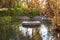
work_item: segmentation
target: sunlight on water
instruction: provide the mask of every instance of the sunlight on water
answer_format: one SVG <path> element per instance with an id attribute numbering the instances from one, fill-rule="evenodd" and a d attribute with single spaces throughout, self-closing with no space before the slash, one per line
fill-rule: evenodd
<path id="1" fill-rule="evenodd" d="M 48 40 L 48 34 L 47 36 L 48 30 L 48 29 L 45 25 L 41 25 L 40 30 L 41 35 L 43 40 Z"/>
<path id="2" fill-rule="evenodd" d="M 28 32 L 30 36 L 31 38 L 32 36 L 32 28 L 28 28 Z"/>
<path id="3" fill-rule="evenodd" d="M 20 32 L 21 30 L 25 37 L 26 35 L 26 29 L 28 30 L 28 33 L 31 37 L 32 35 L 32 28 L 28 28 L 28 29 L 23 27 L 20 26 L 19 28 Z"/>
<path id="4" fill-rule="evenodd" d="M 51 37 L 53 36 L 47 36 L 49 35 L 48 28 L 49 27 L 46 27 L 43 23 L 39 28 L 39 33 L 41 34 L 42 40 L 51 40 Z M 26 31 L 27 28 L 25 28 L 21 26 L 20 25 L 19 30 L 22 31 L 23 35 L 26 36 L 26 33 L 27 29 Z M 28 28 L 28 34 L 29 34 L 31 38 L 32 36 L 32 29 L 34 28 Z"/>
<path id="5" fill-rule="evenodd" d="M 25 28 L 21 26 L 20 25 L 19 29 L 24 35 L 25 37 L 26 35 L 26 28 Z"/>

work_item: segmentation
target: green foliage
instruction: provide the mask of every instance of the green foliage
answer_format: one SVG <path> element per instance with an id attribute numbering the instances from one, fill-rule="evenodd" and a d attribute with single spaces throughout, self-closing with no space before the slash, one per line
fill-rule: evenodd
<path id="1" fill-rule="evenodd" d="M 25 36 L 21 32 L 20 33 L 16 32 L 16 29 L 18 29 L 18 26 L 20 26 L 21 24 L 20 20 L 18 19 L 19 16 L 28 16 L 32 18 L 33 16 L 39 16 L 39 10 L 37 8 L 33 8 L 33 10 L 31 10 L 31 12 L 29 10 L 25 8 L 9 8 L 7 11 L 0 11 L 0 24 L 2 24 L 2 25 L 0 25 L 0 31 L 1 33 L 0 36 L 3 36 L 3 34 L 4 34 L 4 36 L 5 38 L 4 39 L 1 39 L 1 37 L 0 38 L 1 40 L 9 40 L 10 38 L 14 38 L 14 40 L 18 33 L 19 34 L 19 37 L 21 40 L 24 40 Z M 6 25 L 4 25 L 5 23 Z M 2 33 L 4 33 L 2 34 Z M 5 35 L 7 35 L 5 36 Z M 2 25 L 3 25 L 3 26 Z M 17 30 L 18 31 L 18 30 Z"/>
<path id="2" fill-rule="evenodd" d="M 13 38 L 14 40 L 18 33 L 19 37 L 19 40 L 22 39 L 20 40 L 24 40 L 24 36 L 25 37 L 22 32 L 17 32 L 16 34 L 16 27 L 11 25 L 3 25 L 5 26 L 0 26 L 0 39 L 3 40 L 10 40 L 10 37 L 12 39 Z"/>
<path id="3" fill-rule="evenodd" d="M 40 13 L 38 8 L 33 8 L 32 12 L 32 16 L 40 16 Z"/>
<path id="4" fill-rule="evenodd" d="M 8 11 L 0 11 L 0 16 L 39 16 L 40 15 L 39 10 L 38 8 L 33 8 L 31 11 L 31 12 L 26 8 L 9 8 Z"/>
<path id="5" fill-rule="evenodd" d="M 7 24 L 11 22 L 11 17 L 10 16 L 6 16 L 4 17 L 0 17 L 0 24 Z"/>
<path id="6" fill-rule="evenodd" d="M 10 12 L 8 11 L 0 11 L 0 16 L 10 16 Z"/>
<path id="7" fill-rule="evenodd" d="M 12 16 L 27 16 L 28 11 L 29 13 L 28 9 L 20 8 L 11 8 L 13 9 L 9 9 L 11 17 Z"/>

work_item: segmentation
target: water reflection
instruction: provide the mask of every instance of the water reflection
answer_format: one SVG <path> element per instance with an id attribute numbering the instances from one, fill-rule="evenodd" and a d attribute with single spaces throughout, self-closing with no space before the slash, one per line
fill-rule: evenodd
<path id="1" fill-rule="evenodd" d="M 59 35 L 60 33 L 57 32 L 56 29 L 51 29 L 50 34 L 50 36 L 51 40 L 60 40 L 59 37 L 60 39 Z"/>
<path id="2" fill-rule="evenodd" d="M 43 24 L 41 24 L 41 26 L 38 28 L 39 32 L 41 35 L 40 35 L 42 37 L 42 40 L 60 40 L 60 32 L 58 34 L 57 31 L 51 28 L 48 29 L 48 27 Z M 26 32 L 28 32 L 28 35 L 30 36 L 30 39 L 32 39 L 32 32 L 35 34 L 35 32 L 36 30 L 34 28 L 29 28 L 28 29 L 21 26 L 19 27 L 19 30 L 23 33 L 24 36 L 26 37 Z M 51 27 L 52 27 L 52 26 Z M 34 30 L 33 29 L 34 29 Z M 33 30 L 33 31 L 32 30 Z M 38 35 L 38 34 L 37 35 Z"/>
<path id="3" fill-rule="evenodd" d="M 21 30 L 24 35 L 25 37 L 26 35 L 27 30 L 29 35 L 31 38 L 32 36 L 32 28 L 28 28 L 28 29 L 21 26 L 19 28 L 20 32 Z"/>
<path id="4" fill-rule="evenodd" d="M 49 40 L 48 33 L 48 29 L 43 23 L 40 28 L 39 26 L 39 33 L 41 34 L 42 40 Z M 28 29 L 23 27 L 21 26 L 20 25 L 19 30 L 23 32 L 24 36 L 26 36 L 27 29 L 28 31 L 28 33 L 31 38 L 32 36 L 32 32 L 33 28 L 28 28 Z"/>
<path id="5" fill-rule="evenodd" d="M 40 28 L 40 32 L 42 37 L 42 40 L 48 40 L 48 29 L 43 23 Z"/>

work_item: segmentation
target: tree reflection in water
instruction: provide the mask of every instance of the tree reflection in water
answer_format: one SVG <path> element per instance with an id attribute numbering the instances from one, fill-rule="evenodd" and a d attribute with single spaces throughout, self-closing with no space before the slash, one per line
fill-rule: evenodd
<path id="1" fill-rule="evenodd" d="M 27 28 L 21 27 L 20 25 L 20 28 L 19 26 L 20 32 L 21 30 L 25 37 L 26 35 L 26 30 Z M 31 36 L 32 36 L 32 28 L 28 28 L 28 34 Z"/>
<path id="2" fill-rule="evenodd" d="M 43 23 L 40 28 L 40 32 L 43 40 L 49 40 L 48 37 L 48 29 Z"/>
<path id="3" fill-rule="evenodd" d="M 60 32 L 57 32 L 59 31 L 55 29 L 51 29 L 51 33 L 50 31 L 52 38 L 52 40 L 60 40 Z"/>
<path id="4" fill-rule="evenodd" d="M 39 26 L 39 33 L 41 34 L 42 40 L 59 40 L 60 34 L 60 33 L 57 33 L 54 29 L 53 31 L 50 27 L 48 30 L 48 27 L 43 24 L 42 24 L 40 28 Z M 21 26 L 19 28 L 21 32 L 22 30 L 23 35 L 26 36 L 26 30 L 27 28 L 25 28 Z M 32 36 L 32 29 L 34 28 L 28 28 L 28 35 L 29 35 L 31 39 Z"/>
<path id="5" fill-rule="evenodd" d="M 39 33 L 40 33 L 43 40 L 48 40 L 48 29 L 43 23 L 40 28 L 39 26 Z M 22 27 L 19 27 L 20 31 L 22 31 L 24 35 L 25 37 L 26 35 L 26 28 Z M 28 33 L 31 38 L 32 36 L 32 29 L 34 28 L 28 28 Z"/>

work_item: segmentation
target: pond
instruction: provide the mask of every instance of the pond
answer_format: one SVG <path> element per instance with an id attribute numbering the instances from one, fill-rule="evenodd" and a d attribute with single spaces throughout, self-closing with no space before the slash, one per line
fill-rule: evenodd
<path id="1" fill-rule="evenodd" d="M 19 27 L 19 31 L 22 32 L 22 33 L 26 38 L 28 34 L 29 37 L 27 38 L 30 40 L 37 40 L 37 39 L 40 35 L 40 38 L 43 38 L 40 40 L 60 40 L 60 31 L 59 33 L 55 30 L 51 28 L 54 26 L 52 26 L 50 21 L 48 22 L 45 21 L 41 23 L 40 27 L 38 27 L 37 35 L 35 32 L 37 30 L 34 28 L 27 28 L 20 26 Z M 37 36 L 39 31 L 39 36 L 38 37 L 34 36 L 32 36 L 36 34 Z M 32 38 L 36 37 L 35 38 L 35 39 Z"/>
<path id="2" fill-rule="evenodd" d="M 47 26 L 43 24 L 40 24 L 42 25 L 38 28 L 39 30 L 40 35 L 41 33 L 42 40 L 52 40 L 52 36 L 50 36 L 49 30 Z M 19 30 L 22 31 L 23 35 L 26 36 L 26 31 L 28 30 L 28 35 L 29 33 L 30 38 L 32 38 L 32 32 L 33 28 L 27 28 L 29 29 L 25 28 L 21 26 L 20 25 Z"/>

